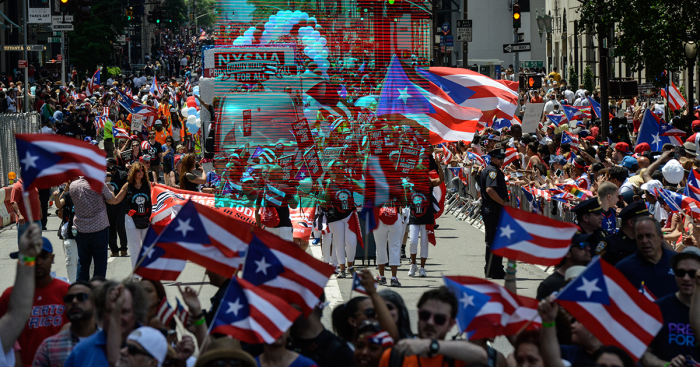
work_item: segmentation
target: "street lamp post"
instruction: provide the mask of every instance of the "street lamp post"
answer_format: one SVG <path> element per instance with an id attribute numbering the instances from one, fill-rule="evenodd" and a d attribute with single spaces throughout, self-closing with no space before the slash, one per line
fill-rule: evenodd
<path id="1" fill-rule="evenodd" d="M 683 41 L 683 45 L 688 65 L 688 80 L 687 89 L 688 89 L 687 96 L 688 112 L 692 117 L 694 110 L 693 112 L 694 104 L 693 88 L 694 82 L 693 76 L 695 65 L 695 60 L 697 53 L 697 44 L 692 40 Z"/>
<path id="2" fill-rule="evenodd" d="M 553 17 L 545 13 L 544 9 L 542 9 L 542 15 L 536 9 L 536 17 L 540 39 L 542 42 L 542 36 L 546 31 L 547 37 L 548 45 L 551 52 L 551 44 L 552 23 Z M 549 61 L 549 52 L 546 52 L 547 61 Z M 547 66 L 549 69 L 549 62 L 547 62 Z"/>

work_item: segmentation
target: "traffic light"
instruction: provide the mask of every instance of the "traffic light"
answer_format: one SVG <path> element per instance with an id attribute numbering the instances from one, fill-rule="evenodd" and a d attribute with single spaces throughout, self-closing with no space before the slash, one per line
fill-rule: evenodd
<path id="1" fill-rule="evenodd" d="M 147 17 L 147 21 L 150 23 L 156 23 L 156 17 L 155 10 L 150 10 Z"/>
<path id="2" fill-rule="evenodd" d="M 61 0 L 59 1 L 60 7 L 60 12 L 67 12 L 69 9 L 71 5 L 69 0 Z"/>
<path id="3" fill-rule="evenodd" d="M 89 18 L 91 15 L 91 11 L 90 0 L 76 0 L 75 17 L 76 21 L 79 22 L 83 19 Z"/>
<path id="4" fill-rule="evenodd" d="M 133 7 L 127 7 L 125 10 L 126 15 L 127 19 L 127 20 L 131 21 L 133 18 Z"/>
<path id="5" fill-rule="evenodd" d="M 513 28 L 518 30 L 521 26 L 521 16 L 520 7 L 518 3 L 517 3 L 513 5 Z"/>

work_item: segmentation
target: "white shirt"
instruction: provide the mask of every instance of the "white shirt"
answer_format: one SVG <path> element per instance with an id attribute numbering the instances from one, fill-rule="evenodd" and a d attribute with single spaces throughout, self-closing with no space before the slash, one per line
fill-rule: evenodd
<path id="1" fill-rule="evenodd" d="M 575 98 L 574 92 L 570 90 L 565 90 L 564 93 L 564 95 L 566 99 L 569 103 L 573 103 L 573 102 Z"/>
<path id="2" fill-rule="evenodd" d="M 187 66 L 187 58 L 185 57 L 183 57 L 180 61 L 181 66 Z"/>
<path id="3" fill-rule="evenodd" d="M 590 102 L 589 102 L 588 98 L 583 98 L 581 101 L 581 106 L 590 106 Z"/>
<path id="4" fill-rule="evenodd" d="M 578 98 L 584 98 L 585 96 L 585 91 L 584 89 L 580 89 L 575 92 L 575 96 Z"/>
<path id="5" fill-rule="evenodd" d="M 143 85 L 143 82 L 141 78 L 133 78 L 134 88 L 140 89 Z"/>
<path id="6" fill-rule="evenodd" d="M 619 194 L 622 195 L 629 191 L 634 191 L 634 187 L 632 183 L 630 182 L 628 178 L 627 177 L 619 189 Z"/>
<path id="7" fill-rule="evenodd" d="M 573 104 L 573 106 L 577 107 L 581 106 L 582 102 L 582 99 L 581 98 L 577 98 Z"/>
<path id="8" fill-rule="evenodd" d="M 49 126 L 45 126 L 41 128 L 41 133 L 46 134 L 55 134 L 55 133 L 52 128 L 48 127 Z"/>
<path id="9" fill-rule="evenodd" d="M 549 101 L 545 103 L 544 110 L 545 114 L 549 114 L 548 113 L 553 111 L 555 102 L 554 100 L 549 100 Z"/>

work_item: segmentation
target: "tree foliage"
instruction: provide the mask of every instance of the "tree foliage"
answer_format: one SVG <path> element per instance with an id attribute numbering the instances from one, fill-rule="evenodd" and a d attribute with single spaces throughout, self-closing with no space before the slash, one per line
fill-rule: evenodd
<path id="1" fill-rule="evenodd" d="M 578 75 L 575 71 L 575 69 L 573 65 L 569 65 L 568 75 L 569 79 L 568 81 L 569 87 L 575 90 L 578 88 L 579 84 L 578 79 Z"/>
<path id="2" fill-rule="evenodd" d="M 187 6 L 184 0 L 164 0 L 162 4 L 163 9 L 165 10 L 172 22 L 168 22 L 165 26 L 173 30 L 178 29 L 187 21 Z"/>
<path id="3" fill-rule="evenodd" d="M 693 0 L 591 0 L 582 3 L 580 10 L 581 23 L 601 34 L 607 34 L 613 28 L 621 34 L 616 41 L 616 53 L 622 56 L 625 63 L 635 72 L 646 69 L 647 78 L 658 87 L 668 83 L 668 77 L 663 74 L 665 70 L 676 72 L 686 68 L 687 64 L 682 43 L 690 31 L 692 39 L 697 41 L 700 24 L 700 6 Z"/>
<path id="4" fill-rule="evenodd" d="M 69 47 L 70 61 L 81 74 L 86 72 L 90 74 L 94 72 L 98 65 L 107 65 L 114 61 L 116 39 L 118 35 L 122 35 L 124 29 L 128 24 L 123 8 L 124 2 L 120 0 L 91 0 L 91 16 L 77 24 L 74 31 L 68 33 L 70 45 Z"/>
<path id="5" fill-rule="evenodd" d="M 589 91 L 591 92 L 595 90 L 595 84 L 593 80 L 593 74 L 590 65 L 586 65 L 583 75 L 583 79 L 584 89 Z"/>

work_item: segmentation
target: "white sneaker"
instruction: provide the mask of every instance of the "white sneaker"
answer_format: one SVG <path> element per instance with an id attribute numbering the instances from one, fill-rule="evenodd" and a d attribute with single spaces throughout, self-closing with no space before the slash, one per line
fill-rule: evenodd
<path id="1" fill-rule="evenodd" d="M 408 272 L 408 276 L 409 276 L 413 277 L 418 269 L 416 264 L 411 264 L 411 266 Z"/>
<path id="2" fill-rule="evenodd" d="M 427 276 L 424 268 L 422 266 L 419 271 L 419 277 L 425 277 Z"/>

